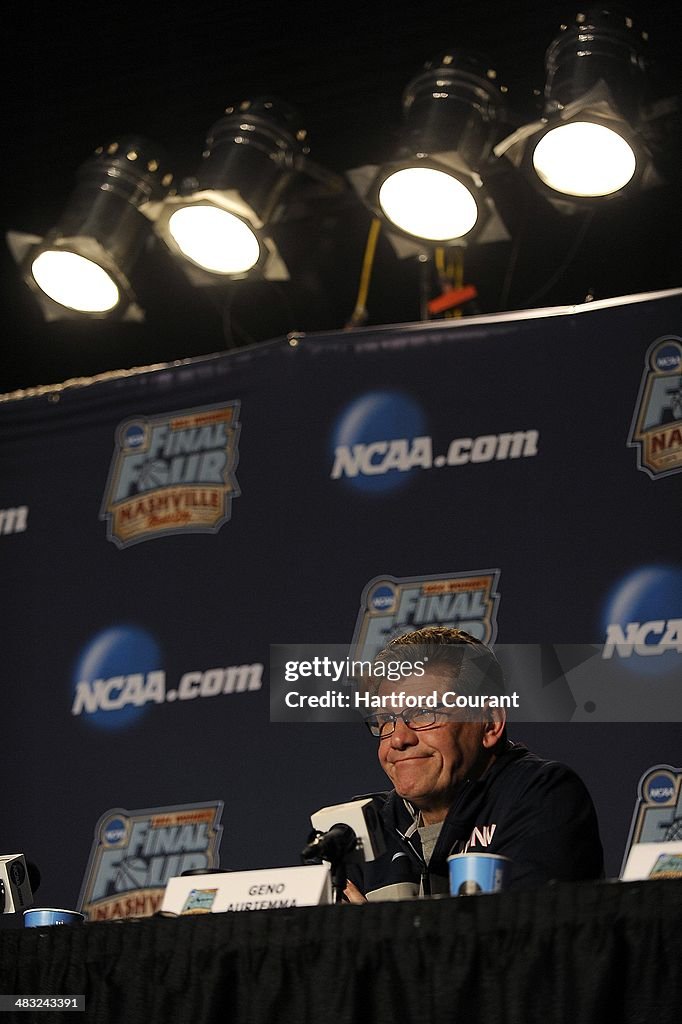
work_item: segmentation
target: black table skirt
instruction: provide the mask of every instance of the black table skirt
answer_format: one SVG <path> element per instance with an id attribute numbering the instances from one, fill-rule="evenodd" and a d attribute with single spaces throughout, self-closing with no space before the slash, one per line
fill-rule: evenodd
<path id="1" fill-rule="evenodd" d="M 350 905 L 131 921 L 0 932 L 0 992 L 7 994 L 85 994 L 86 1014 L 1 1013 L 0 1024 L 73 1020 L 128 1024 L 168 1024 L 172 1022 L 256 1024 L 360 1024 L 444 1024 L 450 1022 L 495 1024 L 678 1024 L 682 1023 L 682 880 L 633 883 L 561 884 L 525 892 L 356 906 Z"/>

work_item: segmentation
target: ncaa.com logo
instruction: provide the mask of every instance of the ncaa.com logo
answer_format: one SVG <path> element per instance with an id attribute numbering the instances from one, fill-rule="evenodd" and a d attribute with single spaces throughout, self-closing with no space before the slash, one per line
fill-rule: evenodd
<path id="1" fill-rule="evenodd" d="M 334 480 L 343 479 L 355 488 L 367 492 L 387 492 L 403 486 L 415 471 L 530 457 L 538 454 L 539 431 L 532 429 L 520 430 L 451 439 L 439 448 L 430 434 L 423 409 L 411 396 L 395 391 L 373 391 L 358 397 L 343 410 L 333 427 L 331 437 L 332 466 L 329 477 Z"/>
<path id="2" fill-rule="evenodd" d="M 261 689 L 264 666 L 259 662 L 187 671 L 177 678 L 168 675 L 164 667 L 161 647 L 153 635 L 135 625 L 121 624 L 105 629 L 89 640 L 79 654 L 71 679 L 71 714 L 95 726 L 107 729 L 127 728 L 144 716 L 149 708 L 166 704 L 195 702 L 205 699 L 249 693 Z"/>
<path id="3" fill-rule="evenodd" d="M 603 619 L 605 637 L 602 655 L 603 659 L 618 659 L 638 673 L 657 674 L 679 671 L 682 665 L 682 569 L 675 566 L 644 566 L 631 572 L 615 586 L 605 603 Z"/>

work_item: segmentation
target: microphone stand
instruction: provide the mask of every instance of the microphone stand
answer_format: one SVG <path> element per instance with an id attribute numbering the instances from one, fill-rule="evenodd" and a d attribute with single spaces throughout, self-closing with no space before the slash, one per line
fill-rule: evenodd
<path id="1" fill-rule="evenodd" d="M 345 902 L 344 893 L 346 885 L 347 877 L 345 860 L 341 860 L 336 863 L 332 862 L 331 873 L 332 886 L 334 895 L 334 903 L 339 904 Z"/>
<path id="2" fill-rule="evenodd" d="M 311 833 L 306 846 L 301 854 L 302 864 L 320 864 L 324 861 L 329 861 L 331 868 L 331 878 L 335 904 L 345 902 L 344 893 L 347 879 L 346 866 L 346 855 L 362 853 L 362 844 L 351 827 L 340 823 L 325 833 L 316 830 Z"/>

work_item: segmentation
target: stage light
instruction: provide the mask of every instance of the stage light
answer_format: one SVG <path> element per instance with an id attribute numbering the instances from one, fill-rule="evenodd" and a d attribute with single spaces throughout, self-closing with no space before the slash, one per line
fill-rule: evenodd
<path id="1" fill-rule="evenodd" d="M 482 179 L 492 143 L 505 88 L 497 85 L 497 73 L 481 57 L 452 50 L 428 63 L 423 72 L 408 84 L 403 97 L 404 126 L 403 145 L 395 160 L 379 168 L 366 193 L 367 201 L 378 216 L 407 237 L 445 244 L 458 242 L 481 232 L 492 210 Z"/>
<path id="2" fill-rule="evenodd" d="M 602 124 L 586 121 L 573 121 L 554 128 L 540 139 L 533 152 L 532 160 L 536 172 L 544 183 L 559 192 L 566 194 L 587 197 L 610 195 L 625 187 L 635 174 L 636 160 L 634 150 L 622 135 Z"/>
<path id="3" fill-rule="evenodd" d="M 429 166 L 409 166 L 392 172 L 381 184 L 378 191 L 378 203 L 390 222 L 410 235 L 428 240 L 439 241 L 463 237 L 473 228 L 478 218 L 478 207 L 471 190 L 461 181 L 445 171 Z"/>
<path id="4" fill-rule="evenodd" d="M 79 168 L 77 184 L 57 225 L 42 239 L 29 239 L 22 244 L 22 235 L 13 235 L 12 248 L 15 253 L 23 251 L 23 276 L 38 298 L 48 320 L 76 315 L 96 318 L 138 316 L 130 275 L 150 235 L 150 224 L 139 208 L 148 202 L 162 199 L 173 179 L 155 145 L 138 137 L 130 137 L 102 146 Z"/>
<path id="5" fill-rule="evenodd" d="M 189 274 L 197 284 L 206 284 L 222 277 L 241 278 L 257 268 L 268 279 L 287 279 L 288 274 L 268 230 L 281 212 L 282 199 L 298 168 L 302 157 L 308 153 L 305 130 L 301 128 L 297 112 L 281 100 L 262 98 L 227 108 L 226 115 L 209 129 L 201 164 L 196 174 L 183 182 L 178 195 L 170 196 L 156 211 L 156 229 L 172 251 L 186 260 L 201 273 Z"/>
<path id="6" fill-rule="evenodd" d="M 245 221 L 241 220 L 232 213 L 212 205 L 196 205 L 179 207 L 169 218 L 168 229 L 183 254 L 204 269 L 217 274 L 234 275 L 245 274 L 256 265 L 260 257 L 260 247 L 257 236 Z"/>
<path id="7" fill-rule="evenodd" d="M 83 312 L 104 313 L 113 309 L 120 300 L 120 291 L 113 278 L 104 269 L 94 261 L 70 251 L 52 249 L 43 251 L 32 261 L 31 270 L 36 283 L 49 298 L 62 305 Z"/>
<path id="8" fill-rule="evenodd" d="M 645 82 L 645 63 L 643 53 L 646 34 L 637 32 L 631 18 L 596 8 L 577 15 L 573 26 L 562 25 L 560 34 L 548 48 L 545 59 L 544 115 L 541 120 L 525 126 L 495 147 L 496 156 L 506 154 L 513 162 L 535 175 L 543 187 L 569 199 L 590 201 L 623 195 L 642 179 L 648 157 L 637 130 L 640 122 Z"/>

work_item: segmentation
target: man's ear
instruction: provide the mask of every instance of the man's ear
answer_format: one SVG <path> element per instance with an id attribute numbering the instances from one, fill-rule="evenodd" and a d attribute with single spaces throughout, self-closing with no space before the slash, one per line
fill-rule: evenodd
<path id="1" fill-rule="evenodd" d="M 504 708 L 486 707 L 486 717 L 482 742 L 483 747 L 489 749 L 495 746 L 499 741 L 503 733 L 506 726 L 506 714 Z"/>

